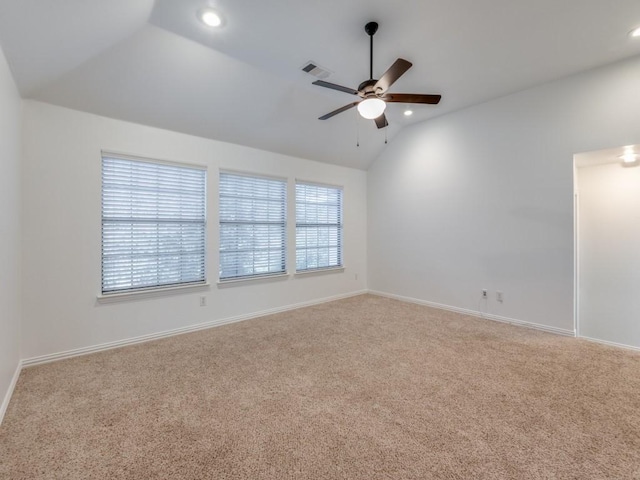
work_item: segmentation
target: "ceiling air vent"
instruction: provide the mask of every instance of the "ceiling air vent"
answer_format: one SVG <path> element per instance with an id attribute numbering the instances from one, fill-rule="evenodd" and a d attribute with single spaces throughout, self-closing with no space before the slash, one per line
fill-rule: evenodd
<path id="1" fill-rule="evenodd" d="M 330 76 L 332 72 L 325 68 L 312 61 L 308 61 L 302 68 L 303 71 L 310 74 L 315 77 L 319 79 L 324 79 Z"/>

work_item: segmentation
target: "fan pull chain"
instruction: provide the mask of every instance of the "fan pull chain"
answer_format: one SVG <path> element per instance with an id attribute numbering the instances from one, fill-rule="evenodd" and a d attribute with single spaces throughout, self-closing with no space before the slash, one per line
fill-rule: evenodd
<path id="1" fill-rule="evenodd" d="M 387 138 L 387 134 L 388 126 L 384 129 L 385 133 L 385 144 L 387 144 L 388 143 Z"/>
<path id="2" fill-rule="evenodd" d="M 359 147 L 360 146 L 359 141 L 359 124 L 360 124 L 359 120 L 359 116 L 356 112 L 356 122 L 357 140 L 357 145 L 355 146 Z"/>

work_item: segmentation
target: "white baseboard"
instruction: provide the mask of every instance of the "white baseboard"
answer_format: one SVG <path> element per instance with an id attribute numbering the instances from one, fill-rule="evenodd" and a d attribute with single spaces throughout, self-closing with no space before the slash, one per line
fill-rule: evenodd
<path id="1" fill-rule="evenodd" d="M 88 354 L 97 352 L 145 342 L 206 329 L 228 324 L 301 308 L 320 304 L 364 294 L 368 293 L 367 289 L 357 291 L 289 305 L 238 316 L 215 320 L 190 326 L 160 332 L 111 342 L 45 355 L 30 358 L 22 360 L 21 365 L 24 367 L 28 367 Z"/>
<path id="2" fill-rule="evenodd" d="M 21 361 L 19 361 L 11 381 L 8 389 L 0 406 L 0 426 L 3 420 L 16 385 L 23 366 Z"/>
<path id="3" fill-rule="evenodd" d="M 370 294 L 394 299 L 407 302 L 431 307 L 439 309 L 490 320 L 534 329 L 565 336 L 576 337 L 575 330 L 570 330 L 514 319 L 467 309 L 460 308 L 419 299 L 379 291 L 369 290 Z"/>
<path id="4" fill-rule="evenodd" d="M 599 339 L 583 336 L 579 336 L 579 338 L 592 342 L 620 348 L 636 351 L 640 352 L 640 347 L 623 344 L 618 343 Z"/>

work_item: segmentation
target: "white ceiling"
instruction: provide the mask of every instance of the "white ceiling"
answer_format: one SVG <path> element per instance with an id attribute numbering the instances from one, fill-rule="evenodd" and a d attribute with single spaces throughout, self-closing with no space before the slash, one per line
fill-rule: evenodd
<path id="1" fill-rule="evenodd" d="M 639 0 L 381 0 L 113 0 L 0 0 L 0 41 L 23 96 L 84 111 L 315 160 L 366 169 L 384 147 L 385 131 L 376 129 L 372 121 L 359 120 L 355 109 L 322 122 L 317 117 L 352 101 L 350 95 L 310 85 L 315 78 L 299 70 L 309 59 L 335 72 L 326 80 L 354 88 L 368 77 L 368 38 L 363 29 L 365 22 L 375 20 L 381 24 L 374 42 L 374 77 L 379 77 L 398 56 L 415 64 L 392 88 L 394 92 L 443 94 L 443 99 L 439 106 L 415 105 L 413 117 L 403 117 L 403 104 L 388 105 L 387 115 L 391 125 L 386 131 L 390 142 L 403 126 L 640 53 L 640 39 L 632 42 L 626 34 L 640 23 Z M 196 19 L 196 10 L 210 4 L 224 15 L 225 25 L 217 30 L 208 29 Z"/>

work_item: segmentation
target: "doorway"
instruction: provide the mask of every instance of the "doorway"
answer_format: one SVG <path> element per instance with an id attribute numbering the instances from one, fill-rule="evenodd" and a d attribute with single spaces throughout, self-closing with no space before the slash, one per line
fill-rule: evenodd
<path id="1" fill-rule="evenodd" d="M 574 162 L 576 261 L 576 328 L 578 336 L 614 345 L 629 347 L 640 350 L 640 144 L 574 155 Z"/>

